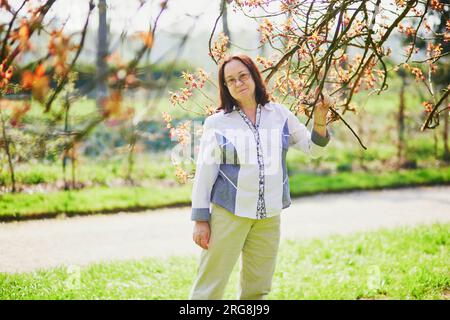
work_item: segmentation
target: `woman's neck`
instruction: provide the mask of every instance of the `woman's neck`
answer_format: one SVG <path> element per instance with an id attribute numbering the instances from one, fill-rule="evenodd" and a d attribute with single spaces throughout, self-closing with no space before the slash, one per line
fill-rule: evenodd
<path id="1" fill-rule="evenodd" d="M 256 111 L 257 105 L 256 99 L 252 98 L 254 99 L 243 101 L 239 101 L 239 106 L 246 114 L 248 113 L 252 113 Z"/>
<path id="2" fill-rule="evenodd" d="M 253 100 L 247 101 L 239 102 L 239 107 L 251 121 L 254 125 L 256 122 L 256 115 L 257 103 L 255 99 L 251 99 Z"/>

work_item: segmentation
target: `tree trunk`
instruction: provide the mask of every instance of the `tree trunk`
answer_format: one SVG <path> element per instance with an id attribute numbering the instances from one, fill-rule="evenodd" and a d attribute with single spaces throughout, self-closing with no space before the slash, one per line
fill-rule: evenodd
<path id="1" fill-rule="evenodd" d="M 108 54 L 108 29 L 107 25 L 106 16 L 107 9 L 106 0 L 99 0 L 98 6 L 99 16 L 98 38 L 97 47 L 97 75 L 96 73 L 97 81 L 97 95 L 96 99 L 98 111 L 102 108 L 101 104 L 102 100 L 108 95 L 107 88 L 106 79 L 107 69 L 107 65 L 105 60 Z"/>
<path id="2" fill-rule="evenodd" d="M 66 173 L 67 162 L 69 157 L 68 156 L 68 151 L 65 146 L 63 153 L 62 163 L 62 167 L 64 183 L 64 190 L 68 190 L 69 186 Z M 67 96 L 66 95 L 65 106 L 64 104 L 65 112 L 64 132 L 68 135 L 69 125 L 69 121 L 68 116 L 69 118 L 69 112 L 70 104 Z"/>
<path id="3" fill-rule="evenodd" d="M 448 109 L 443 112 L 444 114 L 444 130 L 443 135 L 444 151 L 443 160 L 447 163 L 449 163 L 450 161 L 450 155 L 448 139 L 448 132 L 450 112 L 450 109 Z M 448 98 L 447 96 L 445 106 L 448 107 Z"/>
<path id="4" fill-rule="evenodd" d="M 357 122 L 358 132 L 361 138 L 365 135 L 365 131 L 366 127 L 364 125 L 365 121 L 365 117 L 364 112 L 358 112 L 358 124 Z M 365 150 L 363 148 L 359 148 L 358 156 L 359 168 L 364 171 L 368 171 L 368 167 L 366 166 L 364 158 L 365 154 Z M 353 164 L 352 166 L 352 171 L 353 169 Z"/>
<path id="5" fill-rule="evenodd" d="M 222 0 L 221 6 L 222 16 L 223 31 L 226 36 L 227 36 L 229 40 L 227 44 L 228 49 L 230 47 L 231 37 L 230 31 L 228 26 L 227 13 L 227 2 L 226 0 Z"/>
<path id="6" fill-rule="evenodd" d="M 435 159 L 439 159 L 438 148 L 438 139 L 437 130 L 433 130 L 434 147 L 434 155 Z"/>
<path id="7" fill-rule="evenodd" d="M 75 175 L 76 169 L 76 160 L 75 149 L 75 145 L 73 145 L 73 154 L 71 160 L 72 167 L 71 165 L 72 173 L 72 189 L 75 189 L 76 187 L 76 173 Z"/>
<path id="8" fill-rule="evenodd" d="M 16 187 L 15 178 L 14 167 L 12 161 L 12 157 L 9 146 L 9 140 L 6 133 L 6 123 L 3 114 L 2 110 L 0 109 L 1 120 L 2 124 L 2 133 L 4 142 L 4 146 L 6 154 L 8 159 L 9 169 L 12 187 L 12 193 L 16 193 Z"/>
<path id="9" fill-rule="evenodd" d="M 135 163 L 134 154 L 137 139 L 137 135 L 134 131 L 134 127 L 133 130 L 132 134 L 131 132 L 130 140 L 130 144 L 128 158 L 128 166 L 127 179 L 130 183 L 134 184 L 133 176 L 134 164 Z"/>
<path id="10" fill-rule="evenodd" d="M 405 158 L 405 141 L 404 137 L 405 125 L 405 91 L 406 81 L 405 77 L 402 77 L 402 84 L 400 89 L 398 121 L 398 137 L 397 152 L 397 156 L 398 166 L 402 168 Z"/>

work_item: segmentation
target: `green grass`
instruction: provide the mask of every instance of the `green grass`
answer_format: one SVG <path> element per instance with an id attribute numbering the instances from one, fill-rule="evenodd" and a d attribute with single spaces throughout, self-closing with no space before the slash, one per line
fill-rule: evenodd
<path id="1" fill-rule="evenodd" d="M 375 167 L 383 170 L 387 169 L 385 163 L 392 163 L 396 162 L 397 156 L 397 150 L 395 142 L 385 143 L 375 143 L 369 146 L 367 150 L 363 150 L 360 146 L 347 142 L 340 142 L 340 136 L 331 141 L 326 154 L 323 158 L 316 160 L 309 159 L 307 155 L 295 149 L 291 148 L 287 154 L 287 163 L 290 174 L 304 170 L 305 165 L 312 163 L 318 164 L 318 166 L 335 168 L 336 171 L 344 171 L 343 167 L 352 170 L 352 165 L 363 163 L 368 167 Z M 437 146 L 437 157 L 434 153 L 434 143 L 430 137 L 418 137 L 406 141 L 405 159 L 415 160 L 420 168 L 434 167 L 438 161 L 437 158 L 442 157 L 444 150 L 443 142 L 439 142 Z"/>
<path id="2" fill-rule="evenodd" d="M 78 162 L 76 169 L 76 181 L 85 184 L 90 185 L 90 184 L 107 186 L 117 180 L 123 180 L 127 177 L 128 164 L 124 156 L 113 156 L 109 159 L 86 160 L 84 159 Z M 16 166 L 15 171 L 15 179 L 17 183 L 29 185 L 44 183 L 55 183 L 58 181 L 63 181 L 63 175 L 62 168 L 60 163 L 49 163 L 35 162 L 30 161 Z M 167 157 L 161 154 L 153 154 L 151 155 L 141 155 L 136 159 L 132 176 L 137 182 L 145 180 L 166 179 L 175 180 L 174 166 Z M 0 184 L 6 185 L 10 185 L 10 176 L 9 172 L 6 168 L 0 171 Z M 72 169 L 69 161 L 66 171 L 67 178 L 70 182 Z"/>
<path id="3" fill-rule="evenodd" d="M 174 119 L 179 119 L 196 117 L 199 116 L 178 106 L 173 106 L 170 102 L 169 97 L 170 99 L 169 91 L 176 92 L 179 88 L 179 87 L 184 85 L 184 81 L 178 81 L 172 89 L 168 88 L 165 95 L 158 99 L 152 97 L 149 99 L 137 99 L 133 97 L 125 97 L 122 102 L 123 107 L 132 107 L 137 113 L 143 110 L 147 111 L 146 115 L 152 119 L 157 119 L 162 121 L 162 112 L 165 111 L 171 114 Z M 98 113 L 95 99 L 92 99 L 85 97 L 74 102 L 71 106 L 70 113 L 71 117 L 75 117 L 75 119 Z M 32 100 L 31 108 L 26 117 L 44 119 L 51 118 L 44 110 L 43 106 L 35 100 Z M 63 108 L 63 103 L 59 100 L 51 106 L 54 114 L 62 113 Z M 192 110 L 199 112 L 203 110 L 193 105 L 188 107 L 188 109 L 192 106 Z M 22 101 L 10 101 L 10 103 L 21 105 Z M 210 97 L 214 97 L 215 92 L 206 92 Z M 198 101 L 206 101 L 198 98 Z"/>
<path id="4" fill-rule="evenodd" d="M 68 215 L 128 211 L 136 211 L 157 208 L 174 205 L 190 205 L 192 186 L 192 182 L 183 186 L 178 185 L 170 187 L 157 186 L 139 187 L 121 187 L 115 188 L 99 187 L 70 191 L 62 191 L 47 193 L 26 194 L 22 193 L 14 194 L 7 193 L 0 196 L 0 221 L 17 220 L 34 218 L 53 217 L 63 212 Z M 355 173 L 344 172 L 331 175 L 303 174 L 290 175 L 290 190 L 292 197 L 307 195 L 322 192 L 336 192 L 352 190 L 362 190 L 422 185 L 450 184 L 450 167 L 433 169 L 423 169 L 378 173 L 367 173 L 363 172 Z"/>
<path id="5" fill-rule="evenodd" d="M 299 151 L 291 148 L 287 155 L 287 165 L 290 174 L 297 174 L 305 171 L 305 167 L 314 162 L 322 167 L 330 167 L 339 172 L 352 170 L 352 164 L 359 163 L 361 158 L 367 166 L 384 167 L 383 162 L 395 160 L 397 151 L 394 145 L 376 145 L 363 152 L 356 146 L 343 148 L 331 142 L 325 158 L 311 161 L 306 155 Z M 128 167 L 127 158 L 126 154 L 115 154 L 105 159 L 91 159 L 83 157 L 78 161 L 76 169 L 76 181 L 86 185 L 108 186 L 118 180 L 126 178 Z M 138 154 L 135 158 L 134 170 L 132 176 L 137 181 L 150 180 L 175 179 L 174 167 L 169 158 L 163 151 L 149 154 Z M 26 163 L 17 164 L 15 168 L 15 179 L 17 183 L 28 185 L 43 183 L 53 183 L 64 180 L 60 162 L 30 161 Z M 433 144 L 428 137 L 410 141 L 407 154 L 408 159 L 415 159 L 420 167 L 433 167 L 436 161 L 433 151 Z M 0 170 L 0 185 L 10 185 L 10 174 L 6 167 Z M 438 144 L 438 155 L 443 154 L 443 145 Z M 70 161 L 66 173 L 69 180 L 71 175 Z"/>
<path id="6" fill-rule="evenodd" d="M 435 167 L 438 162 L 434 154 L 433 131 L 420 132 L 410 128 L 407 137 L 407 159 L 415 160 L 421 169 L 397 172 L 389 171 L 390 165 L 396 156 L 395 138 L 395 107 L 398 101 L 397 90 L 392 85 L 390 91 L 380 96 L 372 95 L 363 109 L 367 117 L 362 123 L 369 124 L 361 137 L 368 146 L 367 150 L 363 151 L 345 127 L 338 125 L 332 125 L 334 137 L 324 158 L 312 161 L 299 151 L 291 149 L 287 156 L 287 164 L 290 177 L 291 195 L 295 197 L 320 192 L 333 192 L 419 185 L 450 184 L 450 167 L 440 168 Z M 175 204 L 190 205 L 190 186 L 162 187 L 175 179 L 174 168 L 167 156 L 162 154 L 137 155 L 132 178 L 139 184 L 145 185 L 151 183 L 155 186 L 138 188 L 126 187 L 114 187 L 123 182 L 127 174 L 127 154 L 114 151 L 102 158 L 97 156 L 93 161 L 80 156 L 76 169 L 76 181 L 87 188 L 71 192 L 57 191 L 45 194 L 0 194 L 0 220 L 12 220 L 36 217 L 54 216 L 59 213 L 74 214 L 82 214 L 153 208 Z M 30 161 L 16 165 L 15 175 L 18 185 L 61 184 L 63 177 L 60 163 L 43 164 L 39 162 Z M 96 110 L 94 100 L 84 99 L 79 101 L 72 108 L 74 117 L 85 116 Z M 407 111 L 416 115 L 422 111 L 417 93 L 407 94 Z M 164 96 L 153 114 L 158 118 L 161 111 L 177 110 L 184 112 L 181 108 L 171 106 Z M 10 177 L 6 165 L 0 172 L 0 185 L 10 187 Z M 28 116 L 45 117 L 40 106 L 34 105 Z M 368 168 L 368 172 L 355 171 L 362 162 Z M 135 100 L 136 108 L 152 108 L 151 103 L 147 106 Z M 437 147 L 438 155 L 443 154 L 443 146 L 440 141 Z M 345 119 L 353 120 L 358 117 L 348 112 Z M 362 101 L 367 92 L 361 92 L 356 98 Z M 67 175 L 70 180 L 71 170 L 70 165 L 67 169 Z M 416 124 L 420 122 L 412 117 Z M 318 174 L 326 171 L 327 175 Z"/>
<path id="7" fill-rule="evenodd" d="M 352 190 L 361 190 L 378 189 L 394 187 L 401 187 L 418 185 L 439 184 L 450 184 L 450 167 L 446 167 L 448 168 L 407 170 L 390 172 L 371 173 L 359 172 L 344 172 L 333 175 L 325 176 L 306 174 L 297 174 L 290 177 L 290 191 L 292 196 L 297 196 L 317 193 L 318 192 L 334 192 Z"/>
<path id="8" fill-rule="evenodd" d="M 404 227 L 389 230 L 383 229 L 367 233 L 358 233 L 347 236 L 330 236 L 325 238 L 299 241 L 287 240 L 282 241 L 272 288 L 268 299 L 447 299 L 450 287 L 449 224 L 435 224 L 430 226 Z M 152 258 L 104 263 L 97 263 L 71 270 L 63 266 L 54 269 L 15 274 L 0 274 L 0 299 L 173 299 L 186 299 L 196 274 L 198 260 L 196 256 L 162 258 Z M 234 299 L 237 293 L 239 264 L 237 262 L 224 295 L 224 299 Z"/>
<path id="9" fill-rule="evenodd" d="M 42 193 L 28 194 L 5 194 L 0 197 L 0 220 L 18 220 L 26 218 L 53 217 L 61 213 L 68 215 L 97 213 L 104 212 L 133 211 L 156 208 L 181 204 L 185 204 L 189 198 L 192 190 L 190 184 L 173 189 L 165 187 L 152 186 L 144 188 L 142 187 L 130 187 L 108 188 L 101 187 L 93 188 L 88 188 L 77 191 L 66 191 L 54 192 L 46 194 Z"/>
<path id="10" fill-rule="evenodd" d="M 385 118 L 388 116 L 393 116 L 393 111 L 398 110 L 400 83 L 397 79 L 391 81 L 391 87 L 379 95 L 373 94 L 368 97 L 369 91 L 362 91 L 354 95 L 353 101 L 357 106 L 359 112 L 363 111 L 372 116 L 381 116 Z M 159 100 L 153 98 L 148 101 L 140 101 L 133 98 L 128 98 L 124 99 L 124 105 L 133 107 L 137 111 L 146 109 L 151 117 L 157 119 L 161 119 L 161 113 L 164 111 L 169 112 L 175 119 L 190 118 L 197 115 L 187 111 L 180 107 L 171 105 L 169 101 L 169 91 L 176 91 L 185 84 L 183 81 L 174 81 L 172 88 L 168 88 L 166 94 L 162 96 Z M 71 107 L 71 115 L 76 117 L 85 116 L 96 112 L 96 104 L 95 99 L 83 98 L 73 103 Z M 405 97 L 406 110 L 416 113 L 423 110 L 421 98 L 416 90 L 410 90 Z M 195 97 L 190 100 L 184 107 L 198 112 L 201 111 L 193 101 L 201 105 L 212 103 L 204 98 L 200 93 L 194 93 Z M 42 118 L 47 118 L 48 116 L 44 111 L 42 105 L 33 99 L 31 109 L 27 116 Z M 205 91 L 206 94 L 217 101 L 217 93 L 215 88 L 210 88 Z M 56 113 L 62 111 L 62 104 L 58 101 L 52 105 L 52 110 Z M 283 98 L 279 97 L 276 101 L 281 102 Z M 18 100 L 16 103 L 22 103 Z"/>

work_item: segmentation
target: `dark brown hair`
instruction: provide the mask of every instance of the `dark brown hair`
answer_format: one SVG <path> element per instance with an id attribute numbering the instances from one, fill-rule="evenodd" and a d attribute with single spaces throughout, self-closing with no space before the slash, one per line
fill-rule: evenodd
<path id="1" fill-rule="evenodd" d="M 222 61 L 219 66 L 218 78 L 220 101 L 220 105 L 218 110 L 224 110 L 225 113 L 228 113 L 232 111 L 234 105 L 237 105 L 237 101 L 232 97 L 226 85 L 225 86 L 224 68 L 227 63 L 233 60 L 238 60 L 246 66 L 250 72 L 252 78 L 255 83 L 255 98 L 257 103 L 263 105 L 269 102 L 269 95 L 268 97 L 266 86 L 262 78 L 261 74 L 253 60 L 249 56 L 242 54 L 237 55 L 233 55 L 225 57 Z"/>

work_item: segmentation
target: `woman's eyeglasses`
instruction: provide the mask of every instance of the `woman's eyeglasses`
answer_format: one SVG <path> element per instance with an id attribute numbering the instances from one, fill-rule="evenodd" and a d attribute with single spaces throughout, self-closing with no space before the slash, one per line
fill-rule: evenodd
<path id="1" fill-rule="evenodd" d="M 250 79 L 250 74 L 248 73 L 242 73 L 242 75 L 241 73 L 237 79 L 234 79 L 232 78 L 225 81 L 225 85 L 228 87 L 232 87 L 235 86 L 238 80 L 243 83 Z"/>

